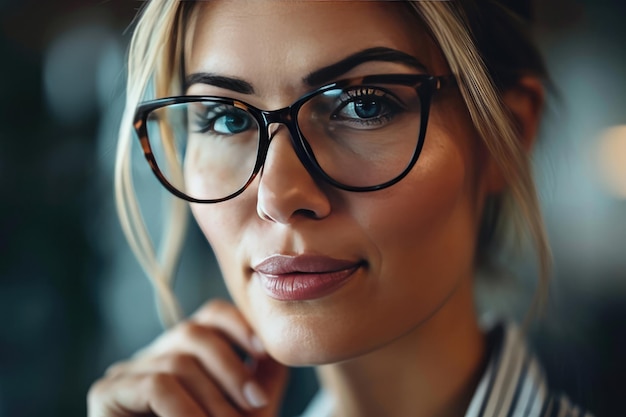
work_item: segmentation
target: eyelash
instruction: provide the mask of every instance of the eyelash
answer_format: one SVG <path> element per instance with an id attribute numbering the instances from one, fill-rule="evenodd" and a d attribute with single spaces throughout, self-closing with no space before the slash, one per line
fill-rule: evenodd
<path id="1" fill-rule="evenodd" d="M 228 106 L 224 105 L 215 105 L 217 106 L 207 107 L 204 112 L 195 112 L 193 116 L 195 120 L 196 125 L 198 126 L 194 133 L 206 133 L 214 127 L 216 121 L 221 117 L 229 114 L 232 108 Z"/>
<path id="2" fill-rule="evenodd" d="M 397 98 L 393 95 L 379 88 L 360 86 L 343 92 L 339 99 L 339 104 L 331 116 L 333 119 L 338 120 L 340 119 L 339 113 L 352 103 L 359 99 L 366 98 L 374 98 L 378 101 L 382 102 L 383 108 L 385 111 L 383 115 L 370 118 L 365 118 L 357 120 L 344 118 L 344 121 L 348 123 L 356 123 L 367 126 L 380 126 L 392 120 L 402 108 L 399 103 Z"/>

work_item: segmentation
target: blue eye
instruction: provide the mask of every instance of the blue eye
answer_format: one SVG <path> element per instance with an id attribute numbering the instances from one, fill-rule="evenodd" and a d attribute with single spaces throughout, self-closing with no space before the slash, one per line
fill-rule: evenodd
<path id="1" fill-rule="evenodd" d="M 359 129 L 370 129 L 384 125 L 391 121 L 395 116 L 403 110 L 401 105 L 389 94 L 382 90 L 367 87 L 359 87 L 359 88 L 348 90 L 342 92 L 339 105 L 331 115 L 331 120 L 338 122 L 347 127 Z"/>
<path id="2" fill-rule="evenodd" d="M 345 106 L 342 113 L 346 116 L 353 117 L 358 117 L 364 119 L 369 119 L 374 117 L 379 116 L 384 107 L 380 101 L 374 98 L 367 98 L 362 99 L 357 99 Z"/>
<path id="3" fill-rule="evenodd" d="M 252 128 L 255 124 L 252 115 L 241 109 L 228 105 L 212 105 L 206 107 L 203 111 L 195 113 L 195 118 L 196 132 L 201 133 L 207 133 L 219 135 L 234 135 L 242 133 Z"/>
<path id="4" fill-rule="evenodd" d="M 218 133 L 223 134 L 236 134 L 241 133 L 247 130 L 253 125 L 249 115 L 242 111 L 237 112 L 233 111 L 232 113 L 223 115 L 215 118 L 213 121 L 213 130 Z"/>

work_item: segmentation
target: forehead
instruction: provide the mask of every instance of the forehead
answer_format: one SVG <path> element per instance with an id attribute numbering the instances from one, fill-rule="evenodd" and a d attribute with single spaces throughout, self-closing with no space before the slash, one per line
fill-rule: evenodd
<path id="1" fill-rule="evenodd" d="M 420 21 L 405 2 L 352 1 L 226 0 L 215 0 L 204 2 L 198 2 L 194 14 L 194 24 L 188 26 L 186 45 L 186 69 L 188 73 L 203 71 L 214 72 L 253 81 L 266 82 L 281 80 L 282 84 L 295 83 L 305 74 L 319 67 L 329 65 L 361 50 L 377 47 L 387 47 L 400 50 L 416 57 L 432 72 L 436 73 L 442 64 L 438 51 Z"/>

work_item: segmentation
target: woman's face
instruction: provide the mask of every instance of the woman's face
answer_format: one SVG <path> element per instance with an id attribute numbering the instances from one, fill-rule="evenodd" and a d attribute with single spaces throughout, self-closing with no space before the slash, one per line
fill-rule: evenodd
<path id="1" fill-rule="evenodd" d="M 312 177 L 295 154 L 286 128 L 270 125 L 273 137 L 263 170 L 243 194 L 221 204 L 191 205 L 195 217 L 214 250 L 233 299 L 273 356 L 287 364 L 298 365 L 334 362 L 372 351 L 415 331 L 459 290 L 466 291 L 472 278 L 476 236 L 484 191 L 478 168 L 478 143 L 456 88 L 440 91 L 433 100 L 427 136 L 420 158 L 407 177 L 391 187 L 375 192 L 356 193 L 340 190 Z M 383 47 L 399 50 L 418 59 L 432 75 L 449 74 L 444 59 L 402 2 L 316 2 L 252 1 L 244 2 L 222 1 L 200 2 L 197 23 L 189 38 L 186 66 L 187 74 L 204 73 L 243 80 L 253 88 L 245 93 L 207 84 L 193 84 L 186 94 L 230 96 L 266 110 L 284 108 L 312 89 L 303 79 L 309 74 L 368 48 Z M 424 72 L 405 63 L 370 60 L 349 69 L 338 78 L 387 73 L 417 73 Z"/>

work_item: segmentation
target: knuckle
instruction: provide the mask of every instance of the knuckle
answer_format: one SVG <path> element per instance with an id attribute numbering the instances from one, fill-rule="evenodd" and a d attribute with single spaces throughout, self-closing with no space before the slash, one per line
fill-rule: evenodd
<path id="1" fill-rule="evenodd" d="M 157 372 L 147 376 L 144 380 L 145 387 L 147 392 L 151 392 L 157 394 L 163 392 L 168 392 L 172 386 L 175 382 L 175 377 L 168 373 L 161 372 Z"/>
<path id="2" fill-rule="evenodd" d="M 180 324 L 178 331 L 180 332 L 183 339 L 192 340 L 196 340 L 202 338 L 207 332 L 207 328 L 195 322 L 191 321 L 187 321 Z"/>
<path id="3" fill-rule="evenodd" d="M 196 359 L 192 356 L 188 354 L 181 353 L 177 353 L 167 357 L 167 368 L 171 373 L 176 374 L 181 374 L 197 365 Z"/>

